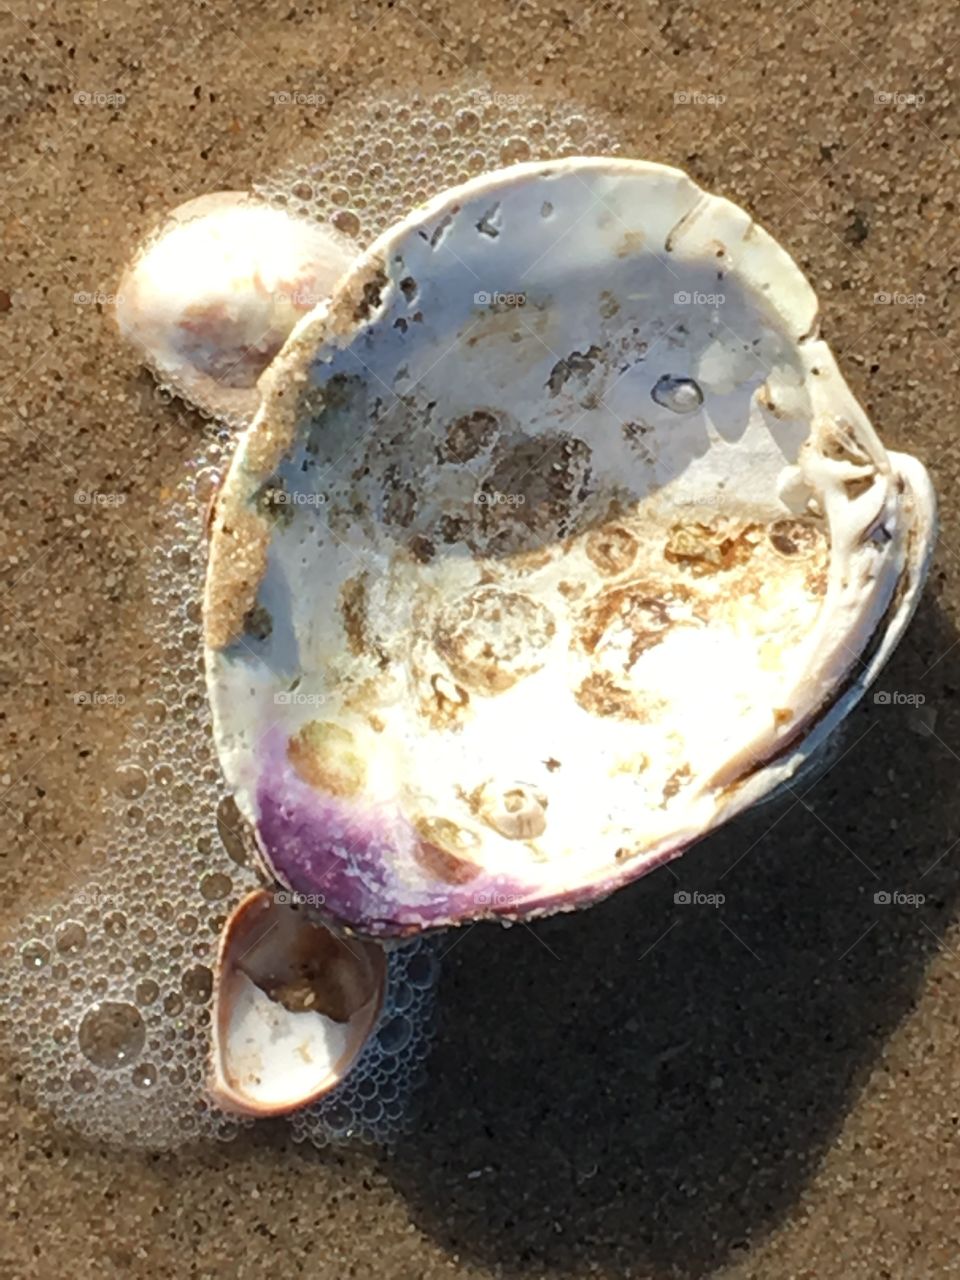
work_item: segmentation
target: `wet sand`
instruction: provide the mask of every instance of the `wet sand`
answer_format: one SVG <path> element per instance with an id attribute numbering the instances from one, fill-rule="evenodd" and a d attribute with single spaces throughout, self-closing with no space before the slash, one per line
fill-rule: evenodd
<path id="1" fill-rule="evenodd" d="M 699 183 L 744 205 L 794 254 L 821 296 L 825 337 L 888 446 L 914 452 L 929 465 L 942 500 L 942 539 L 924 602 L 880 686 L 926 699 L 922 707 L 869 701 L 853 716 L 836 763 L 808 793 L 752 814 L 656 875 L 586 914 L 508 931 L 469 929 L 446 958 L 441 1029 L 417 1130 L 394 1154 L 295 1148 L 280 1124 L 226 1146 L 147 1156 L 88 1146 L 32 1109 L 27 1083 L 4 1071 L 2 1176 L 10 1218 L 0 1249 L 2 1277 L 419 1277 L 706 1276 L 857 1280 L 960 1275 L 960 1052 L 957 902 L 960 885 L 960 648 L 958 644 L 957 229 L 959 17 L 949 4 L 785 7 L 556 5 L 535 3 L 435 6 L 245 4 L 219 9 L 200 3 L 35 6 L 16 0 L 0 11 L 5 166 L 0 186 L 0 454 L 3 470 L 3 836 L 0 877 L 5 927 L 86 870 L 105 788 L 139 696 L 145 584 L 155 530 L 201 423 L 191 412 L 162 404 L 106 322 L 108 306 L 75 298 L 112 292 L 127 254 L 159 212 L 203 191 L 245 187 L 323 131 L 326 107 L 275 106 L 273 94 L 322 90 L 333 106 L 369 85 L 407 87 L 483 74 L 502 93 L 560 98 L 606 110 L 635 154 L 685 167 Z M 118 476 L 129 498 L 123 507 L 78 511 L 76 489 L 107 490 Z M 125 706 L 90 709 L 74 702 L 75 689 L 127 689 Z M 726 895 L 722 910 L 675 904 L 677 887 Z M 875 903 L 877 891 L 925 895 L 920 907 Z"/>

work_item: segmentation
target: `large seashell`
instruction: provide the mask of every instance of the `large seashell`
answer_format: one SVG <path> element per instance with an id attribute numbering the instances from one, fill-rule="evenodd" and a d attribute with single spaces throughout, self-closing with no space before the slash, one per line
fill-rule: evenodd
<path id="1" fill-rule="evenodd" d="M 221 934 L 214 994 L 210 1091 L 224 1109 L 256 1116 L 282 1115 L 319 1098 L 343 1081 L 375 1026 L 383 1003 L 386 968 L 385 952 L 375 944 L 339 937 L 276 894 L 262 889 L 247 894 L 229 918 Z"/>
<path id="2" fill-rule="evenodd" d="M 288 344 L 261 382 L 265 401 L 232 460 L 213 527 L 205 605 L 208 683 L 221 763 L 274 875 L 297 891 L 324 895 L 326 913 L 370 935 L 399 935 L 485 916 L 520 917 L 588 904 L 652 869 L 794 776 L 853 707 L 899 640 L 918 598 L 934 537 L 934 496 L 919 462 L 884 449 L 818 333 L 816 296 L 788 254 L 741 209 L 701 190 L 680 171 L 644 162 L 583 158 L 515 166 L 445 193 L 382 236 Z"/>
<path id="3" fill-rule="evenodd" d="M 355 255 L 352 245 L 329 230 L 240 192 L 218 192 L 195 198 L 178 207 L 138 251 L 119 285 L 115 314 L 120 329 L 159 377 L 194 404 L 222 418 L 250 418 L 257 406 L 256 382 L 301 317 L 326 298 Z"/>

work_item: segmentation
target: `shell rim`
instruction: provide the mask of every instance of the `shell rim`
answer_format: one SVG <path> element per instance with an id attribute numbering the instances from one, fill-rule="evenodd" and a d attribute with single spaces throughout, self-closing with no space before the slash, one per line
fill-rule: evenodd
<path id="1" fill-rule="evenodd" d="M 203 617 L 207 682 L 216 740 L 220 724 L 215 693 L 217 656 L 237 635 L 221 640 L 214 625 L 215 595 L 233 550 L 222 534 L 230 515 L 244 511 L 249 497 L 297 436 L 296 391 L 320 348 L 352 338 L 376 317 L 381 306 L 379 295 L 363 316 L 354 315 L 344 329 L 344 308 L 363 301 L 365 286 L 390 284 L 384 268 L 397 243 L 453 206 L 530 177 L 552 178 L 573 171 L 631 176 L 669 176 L 689 189 L 694 201 L 683 222 L 695 209 L 750 218 L 745 234 L 771 258 L 771 286 L 763 297 L 790 334 L 809 371 L 816 367 L 830 376 L 811 379 L 811 418 L 818 413 L 825 384 L 846 395 L 857 411 L 857 428 L 891 461 L 913 498 L 912 553 L 905 556 L 898 591 L 862 653 L 872 650 L 870 664 L 810 714 L 799 737 L 777 754 L 758 761 L 747 777 L 723 789 L 712 820 L 690 838 L 683 836 L 624 866 L 618 876 L 586 886 L 560 900 L 526 903 L 519 911 L 482 909 L 461 918 L 420 926 L 372 919 L 359 923 L 320 908 L 317 915 L 356 937 L 399 938 L 483 920 L 528 919 L 591 905 L 671 860 L 785 782 L 817 751 L 857 703 L 885 663 L 915 611 L 935 540 L 935 497 L 923 465 L 909 455 L 888 453 L 840 372 L 830 347 L 819 337 L 819 306 L 810 282 L 787 250 L 743 209 L 725 197 L 707 192 L 681 169 L 658 162 L 621 157 L 574 156 L 551 161 L 530 161 L 491 171 L 435 195 L 378 236 L 341 279 L 331 298 L 303 317 L 260 381 L 261 403 L 253 422 L 239 442 L 218 495 L 218 515 L 211 532 Z M 235 799 L 253 828 L 264 867 L 281 883 L 260 840 L 257 819 L 245 795 Z M 811 311 L 797 323 L 797 291 L 806 296 Z M 748 277 L 744 287 L 757 292 Z M 737 278 L 737 263 L 729 273 Z"/>

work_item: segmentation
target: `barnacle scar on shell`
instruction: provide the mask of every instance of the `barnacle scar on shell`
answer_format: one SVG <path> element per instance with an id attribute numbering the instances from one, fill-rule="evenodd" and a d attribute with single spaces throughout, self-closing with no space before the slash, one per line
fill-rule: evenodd
<path id="1" fill-rule="evenodd" d="M 243 904 L 225 928 L 215 1016 L 214 1091 L 228 1103 L 264 1113 L 304 1100 L 343 1074 L 376 1023 L 377 950 L 423 932 L 483 918 L 520 919 L 591 904 L 681 853 L 696 840 L 787 782 L 816 754 L 874 679 L 903 633 L 922 588 L 934 538 L 935 502 L 927 472 L 913 457 L 885 450 L 819 335 L 815 293 L 784 249 L 733 203 L 705 193 L 677 169 L 633 160 L 577 158 L 518 165 L 473 179 L 420 207 L 358 256 L 259 374 L 257 415 L 239 440 L 211 522 L 204 614 L 207 682 L 220 761 L 271 882 L 317 905 L 296 921 L 282 915 L 254 973 L 238 959 L 252 924 L 278 911 L 262 894 Z M 296 1002 L 302 995 L 345 1014 L 335 1030 Z M 249 1059 L 238 1049 L 256 1022 L 272 1048 Z M 287 1069 L 305 1042 L 317 1070 Z M 230 1095 L 237 1077 L 252 1081 L 242 1099 Z M 293 954 L 312 956 L 297 981 Z"/>

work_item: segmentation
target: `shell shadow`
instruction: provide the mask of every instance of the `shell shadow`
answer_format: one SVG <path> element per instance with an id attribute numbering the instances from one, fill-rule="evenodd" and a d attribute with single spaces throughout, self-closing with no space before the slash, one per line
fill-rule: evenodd
<path id="1" fill-rule="evenodd" d="M 909 1011 L 957 905 L 960 874 L 958 761 L 947 744 L 960 741 L 960 708 L 950 696 L 960 680 L 960 645 L 936 602 L 928 597 L 879 685 L 891 700 L 861 704 L 828 771 L 735 822 L 678 861 L 587 912 L 501 932 L 483 925 L 449 937 L 441 1002 L 443 1020 L 417 1129 L 384 1163 L 384 1172 L 407 1199 L 415 1224 L 451 1252 L 522 1274 L 581 1273 L 592 1263 L 612 1275 L 701 1277 L 746 1250 L 751 1236 L 771 1230 L 788 1215 L 834 1138 L 890 1033 Z M 921 905 L 875 901 L 875 893 L 925 894 Z M 722 904 L 674 901 L 681 892 L 725 895 Z M 897 701 L 894 693 L 925 695 L 923 709 Z"/>

